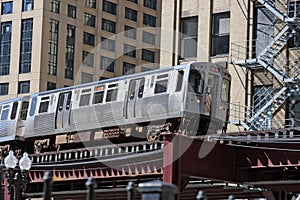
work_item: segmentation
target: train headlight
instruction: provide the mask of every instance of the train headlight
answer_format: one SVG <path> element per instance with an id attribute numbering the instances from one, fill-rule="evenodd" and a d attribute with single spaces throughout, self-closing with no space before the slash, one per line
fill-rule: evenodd
<path id="1" fill-rule="evenodd" d="M 201 99 L 199 98 L 198 97 L 196 101 L 199 105 L 201 103 Z"/>

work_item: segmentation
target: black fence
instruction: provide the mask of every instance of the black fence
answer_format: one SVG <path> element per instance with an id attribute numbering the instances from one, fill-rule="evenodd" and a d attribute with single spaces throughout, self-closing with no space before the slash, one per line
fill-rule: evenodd
<path id="1" fill-rule="evenodd" d="M 129 182 L 127 188 L 127 200 L 137 200 L 135 193 L 138 192 L 141 194 L 141 200 L 175 200 L 177 196 L 178 192 L 177 186 L 157 180 L 152 181 L 141 183 L 136 187 L 133 182 Z M 53 181 L 52 180 L 52 176 L 50 172 L 46 172 L 43 178 L 44 182 L 43 195 L 43 200 L 51 200 L 52 186 Z M 97 186 L 96 181 L 90 177 L 85 184 L 87 189 L 86 200 L 95 200 L 94 190 Z M 195 199 L 198 200 L 205 200 L 207 199 L 206 195 L 204 191 L 199 191 Z M 234 195 L 230 195 L 227 200 L 234 200 Z"/>

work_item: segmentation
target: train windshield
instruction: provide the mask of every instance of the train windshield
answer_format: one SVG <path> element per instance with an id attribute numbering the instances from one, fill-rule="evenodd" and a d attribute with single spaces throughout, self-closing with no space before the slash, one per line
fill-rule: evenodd
<path id="1" fill-rule="evenodd" d="M 222 100 L 228 102 L 229 100 L 229 90 L 230 84 L 229 80 L 225 79 L 223 79 L 222 87 L 221 98 Z"/>
<path id="2" fill-rule="evenodd" d="M 190 70 L 189 79 L 189 84 L 188 88 L 190 92 L 193 92 L 201 94 L 203 93 L 204 85 L 204 80 L 201 74 L 198 70 L 192 69 Z"/>

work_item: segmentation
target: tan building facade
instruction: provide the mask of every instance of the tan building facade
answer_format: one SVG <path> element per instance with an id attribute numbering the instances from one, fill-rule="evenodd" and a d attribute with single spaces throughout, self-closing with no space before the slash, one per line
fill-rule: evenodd
<path id="1" fill-rule="evenodd" d="M 168 29 L 168 35 L 162 32 L 161 47 L 161 55 L 162 59 L 160 64 L 163 66 L 173 65 L 175 63 L 183 63 L 196 61 L 209 62 L 216 62 L 228 68 L 232 76 L 232 83 L 233 89 L 231 93 L 231 102 L 239 102 L 239 104 L 245 105 L 245 99 L 246 89 L 243 87 L 246 83 L 246 78 L 241 68 L 230 65 L 230 44 L 233 42 L 238 42 L 247 40 L 248 20 L 243 14 L 248 12 L 248 5 L 240 5 L 238 1 L 222 0 L 213 0 L 211 1 L 201 0 L 181 1 L 163 1 L 162 18 L 162 27 Z M 170 49 L 174 49 L 173 55 L 164 49 L 167 45 Z M 176 15 L 167 11 L 167 7 L 173 8 Z M 172 35 L 173 40 L 166 40 L 170 35 Z"/>
<path id="2" fill-rule="evenodd" d="M 271 2 L 266 0 L 253 1 L 209 0 L 192 0 L 188 1 L 176 0 L 174 1 L 163 1 L 162 8 L 162 27 L 163 31 L 161 37 L 161 66 L 165 66 L 196 61 L 213 62 L 221 64 L 228 69 L 232 76 L 231 93 L 231 104 L 230 121 L 233 125 L 228 128 L 231 131 L 256 130 L 294 126 L 300 116 L 299 102 L 299 89 L 297 85 L 299 70 L 299 33 L 298 35 L 300 6 L 299 1 L 276 0 Z"/>
<path id="3" fill-rule="evenodd" d="M 22 95 L 27 95 L 32 93 L 84 83 L 126 74 L 158 68 L 159 58 L 160 31 L 161 5 L 160 0 L 83 0 L 79 1 L 73 0 L 25 0 L 15 1 L 1 0 L 1 26 L 0 75 L 0 100 L 10 99 Z"/>

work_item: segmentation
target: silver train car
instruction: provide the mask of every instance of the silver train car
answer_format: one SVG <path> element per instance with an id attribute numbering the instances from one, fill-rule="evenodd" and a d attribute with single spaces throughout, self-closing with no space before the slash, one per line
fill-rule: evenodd
<path id="1" fill-rule="evenodd" d="M 80 134 L 78 133 L 89 131 L 91 140 L 102 138 L 129 138 L 133 136 L 152 140 L 167 132 L 174 132 L 189 135 L 197 135 L 225 131 L 229 115 L 230 87 L 231 77 L 227 70 L 220 66 L 210 63 L 200 62 L 175 66 L 129 75 L 71 87 L 58 89 L 34 94 L 29 97 L 23 97 L 0 103 L 1 108 L 0 137 L 3 142 L 5 138 L 16 139 L 45 138 L 66 133 Z"/>

